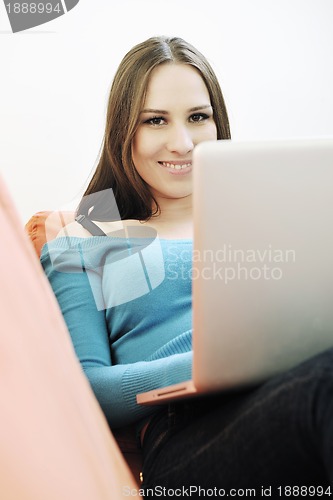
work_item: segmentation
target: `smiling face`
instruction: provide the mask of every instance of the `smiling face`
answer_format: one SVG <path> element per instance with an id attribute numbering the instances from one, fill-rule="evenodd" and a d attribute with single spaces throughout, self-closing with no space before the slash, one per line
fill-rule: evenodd
<path id="1" fill-rule="evenodd" d="M 148 185 L 157 202 L 162 198 L 176 199 L 192 195 L 192 153 L 195 145 L 205 140 L 217 140 L 217 131 L 213 116 L 213 111 L 208 91 L 205 84 L 198 71 L 190 65 L 173 63 L 159 65 L 154 69 L 151 75 L 143 108 L 140 117 L 139 126 L 134 137 L 132 147 L 132 157 L 137 172 Z"/>

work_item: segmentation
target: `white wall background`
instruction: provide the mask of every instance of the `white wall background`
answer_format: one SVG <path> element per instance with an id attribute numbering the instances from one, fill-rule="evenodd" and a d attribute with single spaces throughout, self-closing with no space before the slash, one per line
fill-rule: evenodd
<path id="1" fill-rule="evenodd" d="M 207 56 L 219 77 L 229 112 L 233 136 L 235 140 L 264 138 L 319 137 L 333 136 L 333 0 L 80 0 L 79 4 L 67 14 L 49 23 L 24 32 L 12 34 L 4 5 L 0 2 L 0 169 L 9 186 L 24 223 L 37 210 L 62 208 L 80 195 L 96 162 L 103 135 L 107 95 L 113 75 L 123 55 L 135 44 L 151 36 L 162 34 L 181 36 L 191 42 Z"/>

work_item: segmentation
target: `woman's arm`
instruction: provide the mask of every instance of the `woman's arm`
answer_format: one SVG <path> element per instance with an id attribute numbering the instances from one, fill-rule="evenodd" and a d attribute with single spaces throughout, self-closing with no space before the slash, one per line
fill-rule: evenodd
<path id="1" fill-rule="evenodd" d="M 134 363 L 122 365 L 112 365 L 109 341 L 109 334 L 105 317 L 105 310 L 97 310 L 94 296 L 99 293 L 98 288 L 99 275 L 90 270 L 90 275 L 80 267 L 78 258 L 71 259 L 70 253 L 67 257 L 68 261 L 60 266 L 55 264 L 48 251 L 44 248 L 41 261 L 58 301 L 70 333 L 77 356 L 111 427 L 123 426 L 135 422 L 153 412 L 157 408 L 142 407 L 136 404 L 136 394 L 145 391 L 183 381 L 191 378 L 192 355 L 190 351 L 151 361 L 141 361 Z M 91 286 L 92 281 L 94 292 Z"/>

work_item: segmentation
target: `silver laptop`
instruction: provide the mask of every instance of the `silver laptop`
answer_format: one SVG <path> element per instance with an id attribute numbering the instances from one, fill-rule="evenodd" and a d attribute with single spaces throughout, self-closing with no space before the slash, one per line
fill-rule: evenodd
<path id="1" fill-rule="evenodd" d="M 137 395 L 139 404 L 158 404 L 162 402 L 217 391 L 232 389 L 259 383 L 278 373 L 287 369 L 333 345 L 333 139 L 254 142 L 213 141 L 199 144 L 195 149 L 193 159 L 195 228 L 193 254 L 193 380 Z"/>

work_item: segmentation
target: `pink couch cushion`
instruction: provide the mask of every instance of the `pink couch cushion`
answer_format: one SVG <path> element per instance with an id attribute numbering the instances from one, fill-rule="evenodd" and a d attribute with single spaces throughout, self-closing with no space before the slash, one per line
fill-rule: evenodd
<path id="1" fill-rule="evenodd" d="M 25 227 L 28 234 L 32 242 L 38 257 L 40 257 L 41 249 L 46 242 L 54 239 L 62 228 L 67 224 L 74 221 L 75 213 L 67 211 L 42 211 L 33 215 L 27 223 Z M 139 480 L 141 469 L 142 471 L 142 455 L 137 445 L 136 431 L 135 426 L 125 427 L 126 428 L 116 429 L 113 432 L 116 440 L 136 480 Z"/>
<path id="2" fill-rule="evenodd" d="M 0 438 L 0 498 L 29 500 L 122 499 L 124 485 L 135 488 L 136 483 L 108 427 L 107 423 L 77 360 L 67 329 L 55 298 L 32 247 L 22 227 L 6 188 L 0 178 L 0 222 L 2 230 L 2 241 L 0 247 L 0 269 L 1 279 L 0 316 L 1 320 L 0 337 L 1 368 L 0 385 L 1 415 Z"/>

